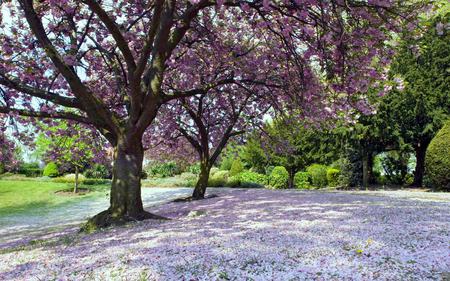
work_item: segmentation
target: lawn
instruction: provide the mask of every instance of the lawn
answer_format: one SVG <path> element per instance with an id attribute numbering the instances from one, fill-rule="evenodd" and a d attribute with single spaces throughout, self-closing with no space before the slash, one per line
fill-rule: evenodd
<path id="1" fill-rule="evenodd" d="M 54 192 L 67 189 L 71 187 L 71 185 L 64 183 L 59 183 L 40 181 L 18 181 L 0 180 L 0 216 L 15 213 L 21 213 L 32 212 L 38 209 L 46 209 L 84 198 L 88 196 L 94 196 L 100 192 L 94 192 L 83 195 L 76 195 L 72 196 L 68 195 L 59 195 Z M 95 191 L 98 191 L 107 186 L 90 186 L 89 188 Z"/>
<path id="2" fill-rule="evenodd" d="M 28 245 L 17 248 L 5 249 L 0 255 L 0 280 L 24 280 L 31 276 L 39 280 L 285 280 L 441 280 L 450 270 L 449 248 L 450 234 L 450 194 L 400 191 L 334 192 L 326 191 L 214 189 L 218 197 L 200 201 L 184 203 L 169 203 L 154 207 L 150 211 L 173 219 L 169 221 L 148 221 L 131 224 L 125 227 L 109 229 L 93 234 L 81 234 L 74 231 L 46 234 Z"/>

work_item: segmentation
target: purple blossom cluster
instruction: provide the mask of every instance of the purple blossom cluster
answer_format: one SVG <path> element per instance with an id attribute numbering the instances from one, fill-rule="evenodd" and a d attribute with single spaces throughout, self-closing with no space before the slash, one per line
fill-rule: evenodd
<path id="1" fill-rule="evenodd" d="M 60 280 L 297 280 L 439 280 L 450 271 L 450 252 L 448 246 L 450 235 L 450 196 L 445 193 L 433 194 L 421 192 L 396 191 L 392 192 L 316 192 L 232 189 L 217 191 L 218 197 L 206 200 L 187 203 L 169 203 L 153 208 L 155 212 L 170 217 L 170 221 L 146 221 L 87 235 L 61 233 L 48 239 L 47 244 L 26 247 L 19 251 L 4 251 L 0 256 L 0 279 L 7 280 L 55 279 Z"/>

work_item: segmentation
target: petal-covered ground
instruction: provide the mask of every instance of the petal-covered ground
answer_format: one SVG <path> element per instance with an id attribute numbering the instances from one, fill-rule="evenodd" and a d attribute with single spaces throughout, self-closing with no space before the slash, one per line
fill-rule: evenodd
<path id="1" fill-rule="evenodd" d="M 31 244 L 13 248 L 3 248 L 0 257 L 0 280 L 274 280 L 443 280 L 450 273 L 450 194 L 397 191 L 391 192 L 335 192 L 268 190 L 215 190 L 218 197 L 197 202 L 165 204 L 151 210 L 174 219 L 166 222 L 150 221 L 142 222 L 89 235 L 78 234 L 72 229 L 42 237 Z"/>

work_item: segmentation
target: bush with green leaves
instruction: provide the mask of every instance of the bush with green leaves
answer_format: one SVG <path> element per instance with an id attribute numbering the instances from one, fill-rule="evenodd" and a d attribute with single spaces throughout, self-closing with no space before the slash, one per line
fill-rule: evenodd
<path id="1" fill-rule="evenodd" d="M 108 179 L 110 179 L 112 175 L 111 170 L 106 167 L 105 165 L 99 164 L 95 164 L 90 168 L 84 171 L 83 175 L 87 178 Z"/>
<path id="2" fill-rule="evenodd" d="M 224 170 L 219 170 L 217 171 L 209 177 L 208 182 L 208 186 L 211 187 L 225 187 L 228 180 L 229 172 Z"/>
<path id="3" fill-rule="evenodd" d="M 19 166 L 18 171 L 19 174 L 23 174 L 28 177 L 38 177 L 42 176 L 43 170 L 39 168 L 39 164 L 37 163 L 24 163 Z"/>
<path id="4" fill-rule="evenodd" d="M 294 177 L 294 186 L 295 184 L 296 188 L 303 189 L 310 189 L 311 187 L 311 177 L 309 173 L 307 172 L 297 172 Z"/>
<path id="5" fill-rule="evenodd" d="M 244 187 L 252 185 L 251 187 L 255 187 L 255 184 L 261 186 L 259 187 L 263 187 L 268 184 L 268 177 L 265 175 L 250 171 L 243 171 L 238 175 L 240 182 L 240 186 Z"/>
<path id="6" fill-rule="evenodd" d="M 241 181 L 239 175 L 231 177 L 230 178 L 229 176 L 225 185 L 225 187 L 239 187 L 241 185 Z"/>
<path id="7" fill-rule="evenodd" d="M 307 168 L 307 172 L 310 174 L 311 178 L 312 185 L 316 187 L 326 187 L 327 185 L 327 166 L 319 164 L 313 164 Z"/>
<path id="8" fill-rule="evenodd" d="M 429 145 L 427 149 L 425 163 L 425 184 L 433 188 L 437 189 L 450 191 L 450 119 L 439 132 L 438 132 Z"/>
<path id="9" fill-rule="evenodd" d="M 52 177 L 57 177 L 59 174 L 59 172 L 57 164 L 53 162 L 49 162 L 45 167 L 43 172 L 43 176 Z"/>
<path id="10" fill-rule="evenodd" d="M 287 188 L 288 184 L 289 174 L 285 167 L 281 166 L 276 166 L 272 171 L 270 174 L 269 179 L 269 185 L 274 188 L 278 189 Z"/>
<path id="11" fill-rule="evenodd" d="M 158 163 L 154 163 L 148 166 L 146 170 L 148 176 L 153 177 L 157 177 L 161 178 L 170 177 L 181 173 L 181 170 L 177 163 L 170 161 L 171 162 Z"/>
<path id="12" fill-rule="evenodd" d="M 187 172 L 198 175 L 200 172 L 200 163 L 196 163 L 191 165 L 186 168 L 186 172 Z"/>
<path id="13" fill-rule="evenodd" d="M 242 163 L 240 159 L 238 158 L 237 157 L 232 163 L 230 170 L 230 176 L 235 176 L 244 171 L 244 168 Z"/>
<path id="14" fill-rule="evenodd" d="M 327 181 L 329 186 L 334 187 L 338 186 L 339 185 L 339 181 L 340 171 L 339 169 L 332 168 L 328 168 L 327 173 L 326 171 L 326 175 Z"/>

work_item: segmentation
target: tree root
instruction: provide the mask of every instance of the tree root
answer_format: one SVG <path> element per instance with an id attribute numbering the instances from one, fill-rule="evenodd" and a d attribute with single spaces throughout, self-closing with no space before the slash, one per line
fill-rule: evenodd
<path id="1" fill-rule="evenodd" d="M 108 209 L 98 214 L 91 218 L 81 227 L 80 232 L 91 233 L 103 228 L 106 228 L 112 226 L 119 226 L 124 225 L 130 222 L 142 221 L 147 219 L 160 220 L 171 220 L 165 217 L 154 214 L 144 211 L 138 213 L 132 216 L 128 215 L 115 215 Z"/>

